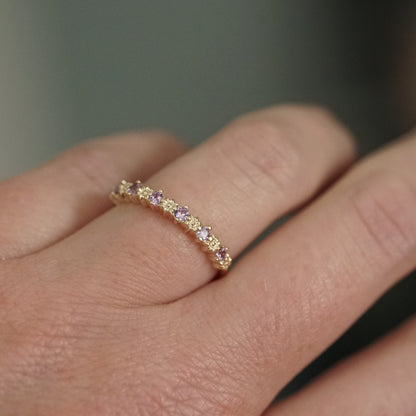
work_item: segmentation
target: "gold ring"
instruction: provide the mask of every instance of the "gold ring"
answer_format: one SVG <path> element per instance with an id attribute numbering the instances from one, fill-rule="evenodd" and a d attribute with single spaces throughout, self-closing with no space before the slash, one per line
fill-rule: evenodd
<path id="1" fill-rule="evenodd" d="M 173 220 L 184 228 L 185 232 L 192 235 L 193 238 L 208 256 L 213 266 L 220 271 L 226 272 L 231 265 L 232 261 L 227 248 L 221 244 L 218 238 L 213 234 L 211 226 L 203 225 L 199 219 L 191 214 L 188 207 L 180 205 L 172 199 L 165 197 L 162 190 L 154 190 L 149 187 L 144 185 L 141 181 L 129 182 L 124 180 L 108 195 L 114 204 L 129 203 L 142 204 L 158 211 Z"/>

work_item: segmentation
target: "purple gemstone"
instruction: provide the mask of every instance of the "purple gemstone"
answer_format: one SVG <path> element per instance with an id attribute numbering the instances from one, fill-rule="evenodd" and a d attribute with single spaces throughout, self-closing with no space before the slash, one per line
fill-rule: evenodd
<path id="1" fill-rule="evenodd" d="M 149 201 L 153 204 L 155 205 L 159 205 L 160 204 L 163 197 L 163 196 L 162 192 L 158 191 L 154 191 L 149 197 Z"/>
<path id="2" fill-rule="evenodd" d="M 201 240 L 206 241 L 210 235 L 210 231 L 208 227 L 202 226 L 201 229 L 196 232 L 197 237 Z"/>
<path id="3" fill-rule="evenodd" d="M 119 185 L 117 186 L 116 186 L 113 192 L 115 195 L 119 195 L 119 191 L 120 193 L 119 189 Z"/>
<path id="4" fill-rule="evenodd" d="M 226 257 L 227 252 L 225 247 L 220 247 L 220 248 L 215 254 L 216 258 L 220 261 L 224 261 Z"/>
<path id="5" fill-rule="evenodd" d="M 186 220 L 189 215 L 189 212 L 187 208 L 182 206 L 180 206 L 174 211 L 174 215 L 177 220 L 183 222 Z"/>
<path id="6" fill-rule="evenodd" d="M 128 187 L 127 193 L 128 192 L 131 196 L 137 195 L 138 189 L 141 188 L 142 185 L 139 183 L 135 183 Z"/>

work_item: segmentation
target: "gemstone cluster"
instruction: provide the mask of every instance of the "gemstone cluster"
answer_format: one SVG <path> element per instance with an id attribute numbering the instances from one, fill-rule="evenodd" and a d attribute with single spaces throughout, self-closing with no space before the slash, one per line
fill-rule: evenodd
<path id="1" fill-rule="evenodd" d="M 185 227 L 185 231 L 192 234 L 197 242 L 201 244 L 203 250 L 207 252 L 216 269 L 227 271 L 232 262 L 231 258 L 226 247 L 222 246 L 218 238 L 213 234 L 211 226 L 203 225 L 199 219 L 191 214 L 188 206 L 181 206 L 172 199 L 166 198 L 161 190 L 155 190 L 143 185 L 140 181 L 130 182 L 123 180 L 110 194 L 110 198 L 115 204 L 126 203 L 140 203 L 161 211 L 166 215 L 170 217 L 177 223 Z"/>

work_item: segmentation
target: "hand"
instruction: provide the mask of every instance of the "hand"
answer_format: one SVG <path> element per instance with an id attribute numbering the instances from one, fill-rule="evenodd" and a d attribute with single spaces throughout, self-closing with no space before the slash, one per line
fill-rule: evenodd
<path id="1" fill-rule="evenodd" d="M 412 321 L 392 335 L 334 369 L 305 390 L 272 409 L 265 410 L 275 395 L 287 382 L 345 331 L 374 301 L 416 265 L 416 137 L 414 133 L 357 164 L 329 187 L 355 160 L 354 144 L 346 130 L 322 109 L 291 106 L 265 109 L 239 118 L 197 148 L 189 151 L 165 132 L 144 132 L 87 142 L 34 171 L 0 184 L 0 336 L 0 414 L 4 416 L 95 415 L 268 415 L 336 415 L 415 414 L 416 361 L 414 357 L 416 321 Z M 192 212 L 212 227 L 235 259 L 274 219 L 303 206 L 297 214 L 243 257 L 227 275 L 213 281 L 215 272 L 204 253 L 180 228 L 153 210 L 132 204 L 112 207 L 107 194 L 122 179 L 140 179 L 191 208 Z"/>

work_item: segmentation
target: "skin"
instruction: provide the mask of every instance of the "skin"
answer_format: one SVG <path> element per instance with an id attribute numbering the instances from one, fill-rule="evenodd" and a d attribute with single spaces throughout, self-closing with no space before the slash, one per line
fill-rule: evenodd
<path id="1" fill-rule="evenodd" d="M 265 109 L 239 117 L 195 149 L 188 150 L 168 133 L 158 131 L 133 133 L 91 141 L 73 149 L 40 168 L 0 184 L 0 259 L 0 415 L 110 416 L 115 415 L 235 415 L 250 416 L 321 415 L 410 416 L 416 414 L 416 360 L 416 320 L 411 320 L 391 335 L 331 370 L 304 390 L 273 408 L 268 406 L 278 391 L 293 377 L 343 333 L 375 300 L 416 266 L 416 170 L 416 131 L 356 163 L 355 145 L 348 131 L 330 113 L 317 107 L 284 106 Z M 204 253 L 176 226 L 151 209 L 133 205 L 111 206 L 106 194 L 122 179 L 142 180 L 184 204 L 219 236 L 235 259 L 273 221 L 285 214 L 295 212 L 291 219 L 241 258 L 227 275 L 218 280 Z"/>

